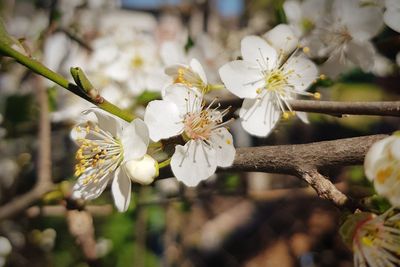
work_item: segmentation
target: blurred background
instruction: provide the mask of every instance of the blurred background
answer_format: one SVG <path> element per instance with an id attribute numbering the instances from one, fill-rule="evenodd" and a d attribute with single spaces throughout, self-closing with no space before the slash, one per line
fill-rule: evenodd
<path id="1" fill-rule="evenodd" d="M 81 111 L 88 108 L 90 104 L 48 81 L 39 78 L 27 69 L 8 58 L 1 57 L 0 72 L 0 207 L 31 192 L 38 180 L 40 158 L 38 132 L 45 122 L 40 114 L 47 113 L 50 136 L 44 142 L 51 146 L 51 168 L 48 172 L 56 185 L 54 190 L 39 198 L 32 205 L 0 220 L 0 266 L 80 266 L 110 266 L 127 267 L 176 266 L 317 267 L 352 267 L 352 253 L 344 244 L 337 232 L 342 218 L 340 212 L 329 203 L 316 197 L 313 191 L 295 177 L 261 173 L 224 173 L 207 180 L 195 188 L 187 188 L 172 178 L 157 181 L 149 186 L 134 185 L 132 202 L 127 213 L 117 213 L 112 204 L 112 198 L 108 190 L 99 198 L 86 204 L 89 222 L 81 225 L 93 224 L 94 253 L 84 251 L 70 221 L 71 213 L 70 189 L 74 182 L 75 146 L 69 136 L 69 132 L 79 117 Z M 176 63 L 188 63 L 190 58 L 196 57 L 203 64 L 210 82 L 219 84 L 218 67 L 240 56 L 240 40 L 247 35 L 264 33 L 279 23 L 287 22 L 282 5 L 284 1 L 262 0 L 125 0 L 120 1 L 84 0 L 1 0 L 0 5 L 1 16 L 8 32 L 23 43 L 25 51 L 65 77 L 70 77 L 69 68 L 75 66 L 83 68 L 92 82 L 104 97 L 121 107 L 140 115 L 149 101 L 160 97 L 160 89 L 167 78 L 163 71 L 164 67 Z M 311 90 L 318 90 L 324 100 L 359 101 L 399 100 L 400 75 L 395 59 L 400 46 L 399 34 L 386 27 L 373 41 L 380 56 L 372 72 L 366 73 L 357 68 L 352 68 L 335 80 L 326 79 L 315 84 Z M 245 133 L 236 121 L 232 126 L 236 147 L 303 143 L 379 133 L 390 133 L 399 129 L 399 119 L 392 117 L 355 116 L 343 117 L 309 114 L 310 124 L 305 124 L 294 118 L 281 123 L 268 138 L 254 138 Z M 340 189 L 355 198 L 373 194 L 373 187 L 365 180 L 362 165 L 332 170 L 328 174 Z M 40 96 L 41 91 L 46 93 L 45 102 Z M 386 203 L 377 201 L 377 208 Z"/>

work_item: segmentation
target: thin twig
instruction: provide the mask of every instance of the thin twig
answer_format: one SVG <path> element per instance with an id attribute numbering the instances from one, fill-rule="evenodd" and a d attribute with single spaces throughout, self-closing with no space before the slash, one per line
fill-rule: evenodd
<path id="1" fill-rule="evenodd" d="M 309 112 L 325 114 L 336 116 L 351 115 L 368 115 L 387 116 L 391 116 L 400 117 L 400 101 L 390 101 L 350 102 L 332 101 L 300 100 L 289 100 L 288 102 L 292 109 L 296 111 Z M 238 108 L 242 105 L 243 100 L 238 98 L 230 98 L 220 99 L 221 107 L 228 107 L 230 106 Z"/>

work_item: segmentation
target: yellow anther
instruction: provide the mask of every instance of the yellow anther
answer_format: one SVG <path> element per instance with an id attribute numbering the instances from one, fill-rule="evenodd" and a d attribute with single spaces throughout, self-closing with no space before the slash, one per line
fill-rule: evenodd
<path id="1" fill-rule="evenodd" d="M 320 80 L 325 80 L 326 79 L 326 75 L 322 74 L 319 76 Z"/>
<path id="2" fill-rule="evenodd" d="M 376 179 L 378 183 L 379 182 L 381 184 L 385 183 L 385 182 L 393 173 L 393 169 L 392 167 L 389 167 L 382 169 L 378 171 Z"/>
<path id="3" fill-rule="evenodd" d="M 98 132 L 100 132 L 100 127 L 99 129 L 98 125 L 95 126 L 95 131 Z"/>
<path id="4" fill-rule="evenodd" d="M 308 47 L 303 47 L 303 51 L 306 55 L 307 54 L 310 52 L 310 48 Z"/>
<path id="5" fill-rule="evenodd" d="M 370 246 L 374 245 L 373 244 L 373 240 L 366 236 L 364 236 L 363 238 L 362 236 L 362 241 L 365 245 Z"/>
<path id="6" fill-rule="evenodd" d="M 285 113 L 284 111 L 282 115 L 283 119 L 289 119 L 290 115 L 290 113 L 285 111 Z"/>
<path id="7" fill-rule="evenodd" d="M 80 126 L 76 126 L 75 128 L 77 132 L 81 132 L 81 127 Z"/>
<path id="8" fill-rule="evenodd" d="M 86 127 L 86 133 L 89 134 L 90 130 L 90 126 L 88 124 Z"/>
<path id="9" fill-rule="evenodd" d="M 226 142 L 226 144 L 230 145 L 232 143 L 230 139 L 227 139 Z"/>
<path id="10" fill-rule="evenodd" d="M 318 92 L 316 92 L 313 94 L 314 98 L 319 100 L 321 98 L 321 94 Z"/>
<path id="11" fill-rule="evenodd" d="M 262 88 L 258 88 L 257 90 L 256 88 L 256 93 L 259 94 L 262 92 Z"/>

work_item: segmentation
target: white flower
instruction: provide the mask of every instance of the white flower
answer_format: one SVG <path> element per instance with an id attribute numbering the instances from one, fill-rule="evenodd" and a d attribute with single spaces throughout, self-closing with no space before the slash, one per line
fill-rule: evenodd
<path id="1" fill-rule="evenodd" d="M 112 180 L 112 192 L 115 204 L 119 211 L 126 211 L 130 202 L 131 188 L 131 179 L 138 182 L 138 178 L 130 176 L 129 163 L 132 160 L 137 161 L 143 158 L 146 152 L 149 141 L 148 130 L 146 126 L 142 120 L 136 119 L 129 123 L 108 113 L 99 109 L 91 109 L 85 112 L 87 115 L 94 114 L 96 118 L 79 124 L 72 130 L 71 135 L 79 146 L 76 156 L 77 162 L 75 174 L 79 179 L 73 188 L 73 197 L 89 200 L 97 198 L 105 189 L 109 181 Z"/>
<path id="2" fill-rule="evenodd" d="M 385 197 L 395 206 L 400 206 L 400 136 L 395 134 L 373 144 L 366 156 L 364 164 L 365 172 L 368 179 L 374 182 L 374 185 L 377 193 Z"/>
<path id="3" fill-rule="evenodd" d="M 319 27 L 314 31 L 310 47 L 312 51 L 316 51 L 316 54 L 321 57 L 328 57 L 328 59 L 322 67 L 320 71 L 334 77 L 341 73 L 351 63 L 362 68 L 365 71 L 370 71 L 374 65 L 374 57 L 375 51 L 371 39 L 379 33 L 383 26 L 382 13 L 379 7 L 373 6 L 360 6 L 359 0 L 335 0 L 332 5 L 331 18 L 327 17 Z"/>
<path id="4" fill-rule="evenodd" d="M 137 33 L 134 37 L 126 40 L 127 36 L 121 39 L 116 38 L 119 36 L 109 36 L 97 39 L 93 46 L 94 50 L 90 64 L 88 74 L 94 73 L 106 80 L 108 79 L 125 89 L 125 95 L 129 93 L 134 96 L 140 95 L 144 90 L 155 91 L 160 91 L 168 81 L 168 77 L 163 73 L 157 49 L 155 45 L 155 40 L 149 36 Z"/>
<path id="5" fill-rule="evenodd" d="M 233 162 L 235 154 L 232 137 L 228 130 L 224 127 L 223 118 L 227 110 L 220 112 L 215 108 L 211 108 L 211 103 L 208 107 L 204 107 L 202 95 L 196 89 L 187 87 L 177 83 L 166 88 L 163 100 L 156 100 L 149 103 L 146 109 L 144 120 L 149 128 L 150 138 L 155 141 L 182 134 L 186 144 L 176 146 L 175 151 L 171 159 L 171 168 L 176 178 L 184 183 L 188 186 L 195 186 L 201 181 L 206 179 L 215 173 L 217 166 L 226 167 L 230 166 Z"/>
<path id="6" fill-rule="evenodd" d="M 1 267 L 5 266 L 6 262 L 6 260 L 7 256 L 11 253 L 12 249 L 12 247 L 10 241 L 6 238 L 2 236 L 0 236 L 0 267 Z"/>
<path id="7" fill-rule="evenodd" d="M 396 0 L 386 0 L 385 3 L 386 11 L 385 11 L 383 19 L 386 25 L 392 29 L 400 33 L 400 1 Z"/>
<path id="8" fill-rule="evenodd" d="M 241 43 L 241 51 L 243 59 L 230 62 L 221 67 L 219 71 L 222 80 L 229 91 L 241 98 L 245 98 L 240 111 L 239 115 L 242 121 L 243 128 L 252 135 L 261 136 L 267 136 L 275 126 L 282 115 L 287 118 L 292 110 L 287 101 L 293 99 L 298 95 L 312 95 L 305 91 L 317 77 L 318 72 L 314 63 L 304 57 L 293 54 L 287 59 L 281 55 L 262 38 L 255 36 L 246 36 Z"/>
<path id="9" fill-rule="evenodd" d="M 176 84 L 180 84 L 184 85 L 188 87 L 194 87 L 201 91 L 207 90 L 207 78 L 203 68 L 199 61 L 196 59 L 192 59 L 189 65 L 181 64 L 177 64 L 170 66 L 165 69 L 165 73 L 173 78 L 173 82 Z"/>
<path id="10" fill-rule="evenodd" d="M 326 16 L 328 7 L 328 0 L 305 0 L 300 3 L 299 1 L 295 0 L 284 1 L 283 7 L 288 21 L 290 25 L 294 30 L 297 37 L 302 37 L 306 35 L 312 31 L 315 27 L 319 25 L 320 21 Z"/>
<path id="11" fill-rule="evenodd" d="M 147 185 L 153 182 L 155 177 L 157 177 L 159 173 L 158 163 L 155 159 L 150 156 L 146 154 L 142 159 L 138 160 L 131 160 L 127 162 L 126 163 L 126 168 L 125 168 L 128 174 L 132 181 Z"/>
<path id="12" fill-rule="evenodd" d="M 354 267 L 391 267 L 400 266 L 400 223 L 400 217 L 399 210 L 392 208 L 383 214 L 378 216 L 374 214 L 364 212 L 351 215 L 343 225 L 340 230 L 343 237 L 347 244 L 352 247 L 354 254 Z"/>
<path id="13" fill-rule="evenodd" d="M 299 42 L 299 40 L 296 36 L 292 29 L 286 24 L 279 24 L 264 34 L 263 37 L 275 50 L 279 51 L 279 55 L 286 56 L 293 52 L 298 46 Z"/>

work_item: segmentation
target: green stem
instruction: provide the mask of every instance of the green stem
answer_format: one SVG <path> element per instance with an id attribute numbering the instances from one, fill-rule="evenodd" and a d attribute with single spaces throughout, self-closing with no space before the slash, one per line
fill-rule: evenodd
<path id="1" fill-rule="evenodd" d="M 12 48 L 1 40 L 0 43 L 0 53 L 6 56 L 13 58 L 18 62 L 38 74 L 54 82 L 64 88 L 77 95 L 94 104 L 100 108 L 125 120 L 129 122 L 133 120 L 134 116 L 127 112 L 122 110 L 113 104 L 104 99 L 101 103 L 95 102 L 84 90 L 76 85 L 71 83 L 65 78 L 59 74 L 51 70 L 36 60 L 24 55 Z"/>
<path id="2" fill-rule="evenodd" d="M 168 158 L 168 159 L 159 163 L 158 162 L 158 166 L 160 169 L 166 167 L 170 165 L 171 159 L 172 158 Z"/>

